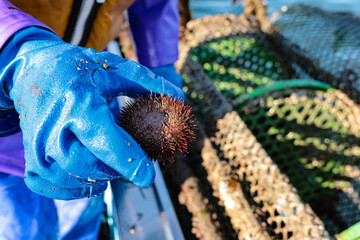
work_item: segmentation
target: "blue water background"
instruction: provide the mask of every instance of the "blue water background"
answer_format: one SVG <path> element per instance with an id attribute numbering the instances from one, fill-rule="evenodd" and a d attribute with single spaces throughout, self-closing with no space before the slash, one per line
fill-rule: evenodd
<path id="1" fill-rule="evenodd" d="M 360 16 L 360 0 L 267 0 L 268 10 L 268 14 L 271 15 L 274 11 L 279 10 L 282 6 L 297 3 L 302 3 L 310 5 L 319 7 L 325 10 L 332 11 L 350 12 Z M 239 14 L 243 12 L 243 7 L 240 1 L 234 5 L 231 0 L 190 0 L 190 8 L 192 9 L 194 18 L 198 18 L 207 15 L 211 15 L 221 13 L 232 13 Z"/>

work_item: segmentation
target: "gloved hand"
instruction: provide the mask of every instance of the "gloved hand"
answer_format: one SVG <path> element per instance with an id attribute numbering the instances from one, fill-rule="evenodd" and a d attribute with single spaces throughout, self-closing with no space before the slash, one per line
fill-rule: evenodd
<path id="1" fill-rule="evenodd" d="M 140 187 L 145 187 L 152 183 L 155 175 L 152 162 L 134 139 L 115 123 L 114 118 L 108 107 L 107 100 L 119 95 L 134 97 L 152 92 L 170 94 L 174 97 L 183 98 L 183 92 L 165 79 L 154 75 L 151 71 L 135 62 L 127 60 L 107 52 L 99 52 L 66 43 L 49 31 L 35 27 L 30 27 L 17 32 L 0 52 L 0 109 L 10 109 L 14 106 L 20 117 L 20 126 L 23 132 L 26 165 L 25 172 L 25 182 L 32 191 L 56 199 L 73 199 L 94 196 L 103 192 L 107 187 L 107 182 L 122 175 Z"/>
<path id="2" fill-rule="evenodd" d="M 149 69 L 155 73 L 155 74 L 163 77 L 178 87 L 181 88 L 183 87 L 183 80 L 182 78 L 176 71 L 174 64 L 169 64 L 167 65 L 155 67 L 150 67 Z"/>

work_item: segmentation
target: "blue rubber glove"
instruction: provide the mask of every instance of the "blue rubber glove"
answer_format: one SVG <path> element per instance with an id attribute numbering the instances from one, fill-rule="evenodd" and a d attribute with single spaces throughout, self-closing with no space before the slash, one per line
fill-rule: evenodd
<path id="1" fill-rule="evenodd" d="M 150 67 L 149 69 L 155 73 L 155 74 L 163 77 L 178 87 L 181 88 L 183 87 L 183 80 L 182 78 L 176 71 L 174 64 L 168 64 L 170 65 L 166 65 L 157 67 Z"/>
<path id="2" fill-rule="evenodd" d="M 133 97 L 151 92 L 170 94 L 174 97 L 183 98 L 183 92 L 165 79 L 154 75 L 151 71 L 135 62 L 127 60 L 107 52 L 99 52 L 66 43 L 49 31 L 35 27 L 30 27 L 17 32 L 0 52 L 0 109 L 10 109 L 14 107 L 20 116 L 20 126 L 23 132 L 26 165 L 25 172 L 25 182 L 31 191 L 56 199 L 74 199 L 95 196 L 106 190 L 108 181 L 123 175 L 138 186 L 145 187 L 153 182 L 155 175 L 153 164 L 144 151 L 132 137 L 116 124 L 106 101 L 118 95 Z"/>

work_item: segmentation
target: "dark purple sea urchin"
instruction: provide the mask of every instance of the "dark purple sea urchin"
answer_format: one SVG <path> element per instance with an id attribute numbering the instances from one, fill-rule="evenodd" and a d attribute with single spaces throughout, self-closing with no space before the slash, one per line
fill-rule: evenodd
<path id="1" fill-rule="evenodd" d="M 146 97 L 141 97 L 123 107 L 117 118 L 117 123 L 135 139 L 147 154 L 150 159 L 154 161 L 156 160 L 163 161 L 172 161 L 187 154 L 191 144 L 194 142 L 196 127 L 193 114 L 190 106 L 185 105 L 183 101 L 168 96 L 151 94 Z"/>

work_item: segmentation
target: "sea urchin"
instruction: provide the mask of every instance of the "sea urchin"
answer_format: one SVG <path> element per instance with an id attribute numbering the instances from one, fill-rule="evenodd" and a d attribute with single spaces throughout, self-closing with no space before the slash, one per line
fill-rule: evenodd
<path id="1" fill-rule="evenodd" d="M 151 94 L 146 97 L 140 97 L 124 106 L 117 118 L 117 123 L 135 139 L 147 154 L 150 159 L 154 161 L 156 160 L 163 161 L 172 161 L 187 154 L 190 146 L 194 142 L 196 127 L 193 114 L 190 106 L 185 105 L 183 101 L 179 99 L 169 97 L 169 96 Z"/>

